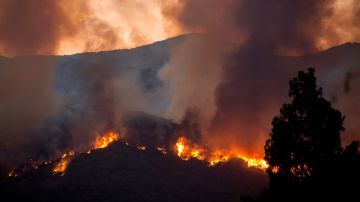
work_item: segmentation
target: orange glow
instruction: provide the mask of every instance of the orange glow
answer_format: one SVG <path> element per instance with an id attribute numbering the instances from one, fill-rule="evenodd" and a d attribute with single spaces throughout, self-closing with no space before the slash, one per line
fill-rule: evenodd
<path id="1" fill-rule="evenodd" d="M 138 150 L 145 151 L 146 149 L 146 147 L 142 145 L 139 146 L 138 144 L 137 148 Z"/>
<path id="2" fill-rule="evenodd" d="M 75 153 L 74 151 L 68 151 L 70 152 L 65 152 L 61 157 L 60 161 L 57 163 L 55 165 L 53 169 L 53 174 L 59 174 L 62 176 L 64 175 L 68 166 L 68 165 L 72 159 L 74 157 Z M 101 149 L 106 147 L 111 143 L 118 140 L 119 138 L 119 134 L 115 132 L 111 131 L 105 134 L 106 135 L 96 137 L 93 149 Z M 137 148 L 141 150 L 145 150 L 145 146 L 141 146 Z M 87 154 L 91 154 L 91 150 L 89 150 L 85 153 Z M 45 165 L 47 164 L 46 162 Z"/>
<path id="3" fill-rule="evenodd" d="M 177 8 L 178 0 L 167 0 L 165 3 L 160 0 L 150 1 L 139 1 L 105 0 L 101 1 L 95 0 L 86 0 L 87 10 L 68 14 L 77 26 L 76 32 L 70 36 L 62 38 L 56 51 L 57 54 L 72 54 L 87 51 L 85 52 L 112 50 L 116 49 L 133 48 L 185 33 L 177 23 L 173 22 L 173 19 L 163 14 L 167 7 Z M 65 7 L 76 8 L 76 3 L 66 3 Z"/>
<path id="4" fill-rule="evenodd" d="M 115 132 L 109 131 L 111 132 L 109 132 L 102 136 L 98 136 L 95 141 L 94 148 L 95 149 L 99 149 L 107 147 L 109 144 L 113 142 L 118 140 L 119 138 L 119 134 Z"/>
<path id="5" fill-rule="evenodd" d="M 53 173 L 56 174 L 60 174 L 62 176 L 64 175 L 68 165 L 69 161 L 68 159 L 61 159 L 60 162 L 57 163 L 53 169 Z"/>
<path id="6" fill-rule="evenodd" d="M 175 147 L 178 156 L 183 160 L 187 160 L 191 158 L 195 158 L 200 160 L 204 160 L 208 162 L 211 167 L 221 162 L 225 162 L 231 160 L 229 159 L 238 158 L 244 160 L 247 164 L 248 167 L 254 167 L 265 171 L 269 166 L 265 160 L 261 158 L 251 157 L 236 151 L 226 150 L 216 150 L 212 151 L 205 147 L 192 142 L 184 137 L 179 137 L 176 142 Z"/>
<path id="7" fill-rule="evenodd" d="M 273 168 L 272 166 L 271 172 L 273 173 L 277 173 L 279 171 L 279 167 L 278 166 L 274 166 Z"/>
<path id="8" fill-rule="evenodd" d="M 56 163 L 53 169 L 53 174 L 60 174 L 62 176 L 64 175 L 69 163 L 74 155 L 75 155 L 75 153 L 74 151 L 71 151 L 64 153 L 61 157 L 60 161 L 57 163 Z"/>
<path id="9" fill-rule="evenodd" d="M 183 156 L 184 148 L 185 147 L 184 144 L 184 139 L 186 138 L 181 137 L 177 140 L 176 145 L 177 154 L 180 158 L 181 157 Z"/>
<path id="10" fill-rule="evenodd" d="M 13 170 L 12 170 L 8 173 L 8 177 L 17 177 L 20 175 L 17 173 Z"/>

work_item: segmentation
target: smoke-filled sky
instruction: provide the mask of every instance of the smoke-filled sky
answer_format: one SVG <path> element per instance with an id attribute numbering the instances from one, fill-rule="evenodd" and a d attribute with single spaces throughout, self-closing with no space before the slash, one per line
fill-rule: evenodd
<path id="1" fill-rule="evenodd" d="M 350 137 L 358 138 L 360 108 L 353 107 L 360 99 L 358 91 L 360 69 L 358 51 L 349 46 L 335 55 L 328 51 L 321 56 L 284 57 L 315 53 L 343 43 L 360 41 L 360 0 L 354 0 L 142 0 L 0 0 L 0 55 L 15 58 L 11 59 L 0 58 L 0 164 L 13 165 L 34 156 L 40 156 L 44 160 L 67 149 L 81 148 L 102 131 L 122 126 L 124 111 L 139 111 L 167 119 L 180 124 L 189 111 L 196 114 L 198 124 L 203 134 L 203 143 L 222 148 L 235 148 L 247 153 L 262 154 L 264 142 L 268 136 L 271 120 L 286 100 L 288 81 L 299 71 L 315 65 L 325 96 L 346 114 L 345 126 Z M 66 55 L 83 52 L 94 52 L 117 49 L 132 48 L 186 33 L 200 33 L 204 35 L 192 35 L 166 43 L 125 52 L 110 52 L 102 54 L 76 55 L 64 57 L 19 57 L 26 55 Z M 152 122 L 145 124 L 143 129 L 156 128 L 156 140 L 165 141 L 163 135 L 175 131 L 174 126 L 159 118 L 156 122 L 162 127 L 155 127 Z M 130 122 L 141 130 L 140 124 Z"/>
<path id="2" fill-rule="evenodd" d="M 87 51 L 98 51 L 134 47 L 165 39 L 180 34 L 192 32 L 210 33 L 235 42 L 246 44 L 269 51 L 290 55 L 312 52 L 330 47 L 344 42 L 360 40 L 359 23 L 359 0 L 309 0 L 295 1 L 273 0 L 268 1 L 260 0 L 160 0 L 75 0 L 54 1 L 50 0 L 0 0 L 0 55 L 11 56 L 33 54 L 70 54 Z"/>

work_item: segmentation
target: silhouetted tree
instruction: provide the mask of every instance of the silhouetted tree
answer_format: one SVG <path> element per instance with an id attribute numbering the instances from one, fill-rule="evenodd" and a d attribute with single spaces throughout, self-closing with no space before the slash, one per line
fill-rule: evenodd
<path id="1" fill-rule="evenodd" d="M 265 150 L 265 158 L 269 164 L 268 172 L 270 179 L 270 189 L 280 189 L 284 191 L 291 189 L 301 189 L 303 185 L 313 178 L 317 176 L 327 175 L 328 168 L 338 158 L 342 151 L 340 134 L 344 129 L 343 124 L 344 118 L 339 110 L 334 109 L 328 101 L 322 96 L 322 89 L 317 87 L 314 68 L 309 68 L 307 72 L 300 71 L 297 77 L 290 81 L 289 97 L 291 98 L 291 102 L 283 105 L 280 111 L 280 115 L 275 117 L 272 122 L 272 128 L 269 140 L 266 141 Z"/>

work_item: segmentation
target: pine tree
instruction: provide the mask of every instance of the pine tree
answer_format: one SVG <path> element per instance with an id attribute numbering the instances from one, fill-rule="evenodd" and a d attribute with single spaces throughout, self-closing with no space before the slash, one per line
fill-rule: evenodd
<path id="1" fill-rule="evenodd" d="M 272 128 L 269 140 L 266 141 L 265 150 L 265 158 L 269 164 L 268 172 L 270 179 L 270 187 L 281 185 L 284 187 L 291 185 L 299 186 L 315 176 L 320 176 L 326 174 L 327 168 L 342 152 L 340 133 L 345 130 L 343 126 L 344 117 L 341 112 L 333 108 L 329 102 L 322 96 L 322 89 L 317 87 L 314 68 L 309 68 L 307 72 L 300 71 L 297 77 L 290 81 L 289 97 L 291 98 L 291 102 L 283 105 L 280 111 L 280 115 L 275 117 L 272 122 Z"/>

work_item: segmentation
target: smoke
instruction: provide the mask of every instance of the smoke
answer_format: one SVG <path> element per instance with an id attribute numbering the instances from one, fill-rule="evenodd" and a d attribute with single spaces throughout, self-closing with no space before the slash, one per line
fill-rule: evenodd
<path id="1" fill-rule="evenodd" d="M 8 59 L 0 60 L 0 135 L 1 149 L 0 156 L 0 165 L 3 160 L 10 161 L 18 161 L 26 152 L 24 147 L 26 143 L 33 141 L 36 133 L 46 119 L 54 115 L 60 110 L 62 102 L 56 95 L 52 89 L 53 70 L 52 65 L 54 62 L 53 58 L 42 59 L 38 57 L 32 58 L 24 57 L 14 61 Z"/>
<path id="2" fill-rule="evenodd" d="M 226 53 L 230 51 L 230 45 L 219 42 L 212 38 L 208 38 L 201 35 L 191 35 L 174 48 L 171 52 L 171 56 L 169 62 L 159 71 L 159 77 L 164 81 L 168 82 L 170 90 L 170 103 L 167 109 L 165 116 L 177 122 L 180 122 L 188 109 L 195 108 L 198 114 L 199 123 L 202 129 L 207 129 L 216 110 L 215 101 L 215 88 L 219 85 L 222 80 L 223 59 Z"/>
<path id="3" fill-rule="evenodd" d="M 213 0 L 183 0 L 177 8 L 165 13 L 171 15 L 183 30 L 192 31 L 197 31 L 214 34 L 249 46 L 267 52 L 289 55 L 297 55 L 305 53 L 315 52 L 345 42 L 355 40 L 359 40 L 358 29 L 358 17 L 354 14 L 357 6 L 356 1 L 349 1 L 327 0 L 313 1 L 309 0 L 301 1 L 291 1 L 273 0 L 269 1 L 259 0 L 242 0 L 238 1 L 234 0 L 219 1 Z"/>
<path id="4" fill-rule="evenodd" d="M 325 0 L 313 1 L 309 0 L 292 2 L 277 0 L 266 1 L 262 0 L 226 0 L 222 1 L 210 0 L 172 0 L 168 1 L 158 0 L 149 1 L 107 0 L 102 1 L 90 0 L 70 1 L 72 0 L 57 1 L 45 0 L 40 3 L 34 0 L 15 1 L 7 0 L 1 0 L 0 29 L 0 51 L 2 55 L 12 56 L 28 54 L 69 54 L 86 51 L 99 51 L 134 47 L 184 33 L 197 32 L 215 35 L 221 38 L 250 46 L 270 52 L 289 55 L 296 55 L 323 50 L 332 46 L 349 41 L 359 40 L 359 8 L 357 0 Z"/>
<path id="5" fill-rule="evenodd" d="M 44 53 L 52 54 L 59 43 L 61 37 L 71 33 L 69 30 L 73 29 L 71 21 L 66 14 L 64 9 L 58 1 L 45 0 L 40 3 L 35 0 L 18 1 L 6 0 L 0 0 L 0 47 L 1 52 L 10 55 L 20 55 Z"/>
<path id="6" fill-rule="evenodd" d="M 94 143 L 96 137 L 110 130 L 119 130 L 124 133 L 124 128 L 128 127 L 124 122 L 124 118 L 135 111 L 145 112 L 150 111 L 154 95 L 148 96 L 139 82 L 139 72 L 130 70 L 93 55 L 92 59 L 85 55 L 78 60 L 72 60 L 71 56 L 62 58 L 49 56 L 16 57 L 11 59 L 0 59 L 0 143 L 0 165 L 7 168 L 16 166 L 31 159 L 41 161 L 52 159 L 65 151 L 74 150 L 81 152 L 87 151 Z"/>
<path id="7" fill-rule="evenodd" d="M 151 98 L 147 96 L 142 87 L 138 82 L 138 73 L 126 69 L 114 64 L 107 60 L 96 58 L 94 62 L 86 63 L 74 77 L 81 83 L 77 85 L 83 86 L 80 91 L 84 90 L 86 92 L 83 98 L 72 100 L 67 100 L 66 105 L 75 111 L 75 116 L 70 116 L 66 124 L 66 128 L 71 135 L 71 142 L 68 146 L 68 149 L 76 148 L 78 151 L 83 152 L 91 147 L 96 137 L 110 130 L 119 130 L 122 136 L 126 136 L 124 128 L 129 127 L 124 123 L 124 119 L 135 112 L 147 112 L 151 107 Z M 69 112 L 65 110 L 63 113 L 68 114 Z M 85 63 L 88 58 L 84 57 Z M 66 98 L 68 95 L 62 95 Z"/>
<path id="8" fill-rule="evenodd" d="M 176 1 L 164 1 L 160 0 L 148 1 L 106 0 L 102 1 L 92 0 L 79 0 L 75 1 L 69 0 L 58 1 L 48 0 L 41 1 L 31 0 L 14 1 L 10 0 L 0 0 L 0 54 L 8 56 L 30 55 L 37 54 L 71 54 L 87 51 L 100 51 L 117 49 L 122 48 L 132 48 L 141 45 L 170 37 L 181 33 L 177 26 L 168 20 L 162 14 L 162 9 L 176 4 Z"/>
<path id="9" fill-rule="evenodd" d="M 110 26 L 103 22 L 99 19 L 91 15 L 91 8 L 87 1 L 82 0 L 78 1 L 59 1 L 45 0 L 40 2 L 35 0 L 14 1 L 10 0 L 0 0 L 1 11 L 0 18 L 0 53 L 10 56 L 40 54 L 55 54 L 64 44 L 67 40 L 81 48 L 79 51 L 99 49 L 100 48 L 108 48 L 107 44 L 116 42 L 116 37 Z M 79 39 L 86 40 L 86 44 L 79 44 Z M 98 40 L 102 37 L 106 37 L 106 41 Z M 97 39 L 96 43 L 91 40 Z M 73 11 L 74 8 L 79 8 L 75 11 Z"/>

